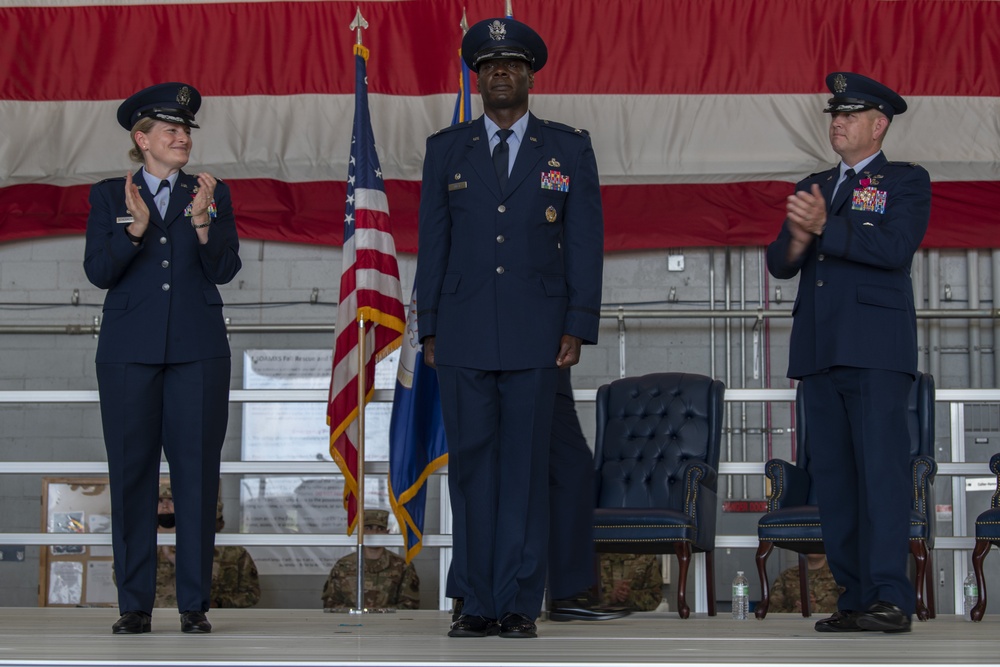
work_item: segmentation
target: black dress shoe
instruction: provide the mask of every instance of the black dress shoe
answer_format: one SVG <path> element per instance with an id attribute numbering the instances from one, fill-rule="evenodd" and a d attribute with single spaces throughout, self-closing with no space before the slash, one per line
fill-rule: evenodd
<path id="1" fill-rule="evenodd" d="M 211 633 L 212 627 L 208 620 L 204 612 L 196 611 L 181 612 L 180 619 L 182 632 L 187 633 L 198 634 Z"/>
<path id="2" fill-rule="evenodd" d="M 521 613 L 508 612 L 500 619 L 499 636 L 503 638 L 533 638 L 537 637 L 537 630 L 534 621 Z"/>
<path id="3" fill-rule="evenodd" d="M 499 631 L 499 627 L 495 619 L 488 618 L 481 616 L 463 614 L 454 622 L 453 622 L 448 633 L 449 637 L 463 638 L 484 637 L 490 635 L 496 635 Z"/>
<path id="4" fill-rule="evenodd" d="M 151 632 L 151 615 L 145 612 L 137 611 L 130 611 L 122 614 L 117 622 L 114 623 L 112 627 L 113 634 L 138 634 Z"/>
<path id="5" fill-rule="evenodd" d="M 627 607 L 619 606 L 603 606 L 585 592 L 571 598 L 552 601 L 549 617 L 551 621 L 573 621 L 577 620 L 592 621 L 599 621 L 610 620 L 625 617 L 631 613 Z"/>
<path id="6" fill-rule="evenodd" d="M 859 632 L 864 630 L 865 628 L 859 626 L 858 621 L 861 614 L 857 612 L 846 610 L 838 610 L 830 617 L 817 621 L 814 626 L 816 631 L 821 632 Z"/>
<path id="7" fill-rule="evenodd" d="M 911 632 L 911 618 L 895 605 L 884 601 L 878 601 L 872 605 L 857 618 L 857 625 L 866 630 L 881 631 L 889 633 Z"/>

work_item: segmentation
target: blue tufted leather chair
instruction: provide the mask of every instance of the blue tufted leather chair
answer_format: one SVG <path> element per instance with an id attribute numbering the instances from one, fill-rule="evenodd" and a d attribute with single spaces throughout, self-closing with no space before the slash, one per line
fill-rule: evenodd
<path id="1" fill-rule="evenodd" d="M 992 545 L 1000 546 L 1000 453 L 993 455 L 990 461 L 990 469 L 997 477 L 997 489 L 992 497 L 990 509 L 986 510 L 977 517 L 975 528 L 976 544 L 972 558 L 974 571 L 976 576 L 979 595 L 978 601 L 971 611 L 971 617 L 973 621 L 981 621 L 986 610 L 987 598 L 986 583 L 983 574 L 983 562 Z"/>
<path id="2" fill-rule="evenodd" d="M 769 588 L 765 563 L 775 545 L 801 554 L 824 553 L 818 506 L 811 482 L 813 471 L 808 447 L 809 433 L 806 418 L 801 382 L 796 393 L 796 464 L 779 459 L 769 460 L 765 465 L 768 511 L 758 521 L 759 546 L 756 555 L 756 563 L 763 597 L 754 610 L 756 617 L 762 619 L 767 615 L 769 601 Z M 929 550 L 933 539 L 933 514 L 929 489 L 938 468 L 933 458 L 934 422 L 934 381 L 930 374 L 919 374 L 910 393 L 908 424 L 911 437 L 911 465 L 913 484 L 910 532 L 910 550 L 916 562 L 916 579 L 917 615 L 922 621 L 934 617 L 933 581 Z M 801 586 L 802 615 L 809 616 L 809 598 L 807 586 Z M 799 558 L 800 582 L 805 582 L 804 559 Z M 926 590 L 927 604 L 923 599 Z"/>
<path id="3" fill-rule="evenodd" d="M 715 616 L 714 571 L 713 553 L 716 529 L 717 478 L 723 418 L 724 383 L 701 375 L 677 373 L 656 373 L 638 377 L 621 379 L 599 388 L 596 401 L 597 429 L 595 441 L 596 501 L 594 539 L 598 552 L 657 553 L 675 552 L 679 560 L 678 589 L 678 610 L 681 618 L 688 618 L 691 612 L 686 602 L 686 578 L 692 552 L 706 552 L 709 616 Z"/>

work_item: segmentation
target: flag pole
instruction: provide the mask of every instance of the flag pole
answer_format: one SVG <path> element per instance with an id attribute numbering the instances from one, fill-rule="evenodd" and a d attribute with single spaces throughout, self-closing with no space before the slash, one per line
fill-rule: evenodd
<path id="1" fill-rule="evenodd" d="M 357 375 L 358 407 L 357 423 L 358 427 L 356 484 L 357 483 L 356 503 L 357 531 L 357 589 L 356 606 L 349 611 L 353 614 L 362 614 L 367 612 L 364 602 L 364 574 L 365 490 L 364 473 L 365 451 L 364 445 L 365 437 L 365 403 L 366 389 L 365 385 L 366 365 L 365 347 L 366 343 L 364 314 L 359 314 L 357 321 L 358 329 L 358 371 Z M 362 30 L 368 28 L 369 24 L 363 17 L 358 7 L 354 18 L 349 27 L 356 31 L 356 43 L 362 46 Z"/>
<path id="2" fill-rule="evenodd" d="M 364 604 L 364 572 L 365 490 L 364 473 L 365 451 L 365 391 L 366 360 L 365 351 L 366 344 L 365 325 L 365 319 L 363 314 L 359 314 L 357 321 L 358 329 L 358 365 L 359 371 L 357 375 L 358 407 L 357 423 L 358 427 L 357 456 L 358 461 L 356 478 L 357 484 L 356 506 L 357 510 L 357 602 L 356 607 L 350 610 L 352 614 L 362 614 L 369 611 Z"/>

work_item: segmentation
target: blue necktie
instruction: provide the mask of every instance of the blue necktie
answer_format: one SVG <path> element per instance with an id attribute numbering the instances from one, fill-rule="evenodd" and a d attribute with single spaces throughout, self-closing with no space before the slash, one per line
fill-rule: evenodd
<path id="1" fill-rule="evenodd" d="M 838 182 L 838 184 L 834 191 L 829 208 L 830 213 L 839 210 L 846 198 L 846 194 L 850 189 L 849 184 L 857 174 L 852 167 L 845 171 L 843 180 Z"/>
<path id="2" fill-rule="evenodd" d="M 501 129 L 496 132 L 500 140 L 494 148 L 492 156 L 494 165 L 501 191 L 503 191 L 507 183 L 509 167 L 509 146 L 507 142 L 508 137 L 514 132 L 509 129 Z"/>
<path id="3" fill-rule="evenodd" d="M 162 218 L 165 214 L 169 202 L 170 192 L 170 184 L 168 180 L 164 179 L 161 182 L 154 197 L 159 212 Z"/>

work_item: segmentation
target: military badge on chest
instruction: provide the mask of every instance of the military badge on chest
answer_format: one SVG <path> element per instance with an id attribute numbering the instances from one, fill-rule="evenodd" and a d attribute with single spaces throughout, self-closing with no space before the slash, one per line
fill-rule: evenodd
<path id="1" fill-rule="evenodd" d="M 865 177 L 861 179 L 859 183 L 861 187 L 854 190 L 852 198 L 852 210 L 861 211 L 867 211 L 884 214 L 887 198 L 887 191 L 877 190 L 877 186 L 883 175 L 870 176 L 866 171 Z"/>
<path id="2" fill-rule="evenodd" d="M 569 176 L 564 175 L 559 171 L 554 169 L 547 172 L 542 172 L 541 177 L 541 188 L 543 189 L 564 192 L 568 192 L 570 180 Z M 560 164 L 553 158 L 549 164 L 558 166 Z"/>

